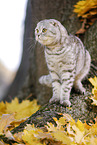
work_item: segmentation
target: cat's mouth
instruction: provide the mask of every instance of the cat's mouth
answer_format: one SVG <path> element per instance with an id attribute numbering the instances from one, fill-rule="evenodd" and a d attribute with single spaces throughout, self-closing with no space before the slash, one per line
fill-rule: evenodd
<path id="1" fill-rule="evenodd" d="M 38 37 L 37 41 L 43 42 L 47 42 L 48 40 L 49 39 L 44 39 L 40 37 Z"/>
<path id="2" fill-rule="evenodd" d="M 49 37 L 46 37 L 44 38 L 40 36 L 41 37 L 37 37 L 37 40 L 43 42 L 48 42 L 53 41 L 53 38 Z"/>
<path id="3" fill-rule="evenodd" d="M 38 39 L 38 42 L 42 44 L 47 46 L 52 44 L 52 40 L 48 39 L 43 39 L 45 40 L 41 39 Z"/>

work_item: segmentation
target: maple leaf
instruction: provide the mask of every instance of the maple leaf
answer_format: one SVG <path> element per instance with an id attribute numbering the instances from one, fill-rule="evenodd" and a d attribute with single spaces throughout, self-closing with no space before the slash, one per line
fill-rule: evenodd
<path id="1" fill-rule="evenodd" d="M 77 4 L 73 7 L 75 7 L 74 12 L 76 12 L 78 15 L 79 18 L 80 16 L 84 17 L 88 16 L 88 14 L 86 14 L 86 12 L 90 12 L 89 11 L 94 9 L 95 10 L 96 7 L 97 9 L 97 0 L 84 0 L 77 2 Z M 94 13 L 93 12 L 93 10 L 91 14 L 93 14 L 93 15 L 96 14 L 97 14 L 97 11 L 94 11 Z M 85 14 L 85 16 L 83 15 Z"/>
<path id="2" fill-rule="evenodd" d="M 84 132 L 86 131 L 82 131 L 75 125 L 73 125 L 72 128 L 73 129 L 75 133 L 74 134 L 74 139 L 76 143 L 80 143 L 83 137 L 84 137 Z"/>
<path id="3" fill-rule="evenodd" d="M 0 134 L 2 134 L 6 131 L 9 126 L 10 126 L 11 122 L 15 120 L 14 118 L 14 114 L 5 114 L 3 115 L 2 116 L 2 117 L 0 121 Z"/>
<path id="4" fill-rule="evenodd" d="M 78 1 L 76 5 L 74 5 L 74 12 L 77 13 L 77 16 L 80 17 L 81 23 L 83 20 L 82 27 L 82 28 L 81 28 L 75 33 L 78 34 L 82 34 L 86 31 L 87 27 L 88 29 L 90 24 L 91 26 L 95 21 L 96 19 L 97 21 L 97 0 L 80 0 L 82 1 Z M 84 24 L 84 21 L 85 19 L 86 21 L 85 25 Z M 83 25 L 85 26 L 84 27 L 83 26 Z"/>
<path id="5" fill-rule="evenodd" d="M 53 118 L 57 125 L 56 127 L 51 123 L 47 123 L 48 126 L 46 126 L 49 132 L 51 132 L 51 134 L 54 138 L 54 140 L 60 141 L 64 144 L 71 145 L 73 145 L 77 143 L 80 143 L 84 135 L 84 126 L 82 122 L 78 120 L 76 124 L 75 122 L 71 116 L 67 114 L 63 114 L 63 117 L 59 118 L 59 120 L 56 118 L 55 117 Z M 65 126 L 67 127 L 64 127 Z M 84 143 L 84 140 L 83 141 Z"/>
<path id="6" fill-rule="evenodd" d="M 17 134 L 16 132 L 13 136 L 14 138 L 17 142 L 21 142 L 22 140 L 22 138 L 23 132 L 19 132 Z"/>
<path id="7" fill-rule="evenodd" d="M 25 100 L 20 103 L 19 102 L 17 98 L 14 99 L 14 101 L 13 99 L 11 103 L 7 103 L 6 101 L 6 112 L 10 114 L 14 112 L 15 112 L 15 119 L 19 120 L 19 119 L 23 118 L 21 119 L 28 117 L 34 113 L 38 110 L 40 106 L 36 104 L 38 103 L 36 102 L 38 101 L 34 100 L 30 102 L 29 100 Z"/>
<path id="8" fill-rule="evenodd" d="M 94 96 L 89 98 L 93 101 L 92 104 L 92 105 L 96 105 L 97 107 L 97 96 Z"/>
<path id="9" fill-rule="evenodd" d="M 25 100 L 20 103 L 19 104 L 18 98 L 15 98 L 11 103 L 5 102 L 7 103 L 0 102 L 0 120 L 2 116 L 2 114 L 10 114 L 15 113 L 15 119 L 18 120 L 22 120 L 20 119 L 25 120 L 23 118 L 29 117 L 31 115 L 37 111 L 40 107 L 41 106 L 37 105 L 37 101 L 35 100 L 31 101 L 27 100 Z"/>
<path id="10" fill-rule="evenodd" d="M 49 132 L 52 131 L 57 131 L 57 127 L 54 126 L 54 124 L 47 122 L 47 123 L 46 127 Z"/>
<path id="11" fill-rule="evenodd" d="M 52 136 L 47 132 L 43 132 L 43 130 L 39 128 L 35 128 L 34 125 L 33 123 L 33 125 L 27 124 L 27 127 L 26 125 L 25 130 L 30 131 L 31 130 L 34 136 L 38 138 L 39 139 L 44 139 L 45 138 L 52 139 Z"/>
<path id="12" fill-rule="evenodd" d="M 60 141 L 64 144 L 71 145 L 72 145 L 72 141 L 63 130 L 63 133 L 61 130 L 57 130 L 57 131 L 51 133 L 51 134 L 54 138 L 55 140 Z"/>
<path id="13" fill-rule="evenodd" d="M 21 139 L 19 133 L 17 136 L 17 139 L 15 135 L 15 137 L 10 133 L 10 129 L 11 130 L 15 127 L 17 126 L 24 121 L 31 115 L 36 112 L 39 108 L 41 106 L 37 105 L 37 101 L 35 100 L 31 101 L 25 100 L 26 101 L 22 101 L 20 104 L 17 98 L 16 98 L 10 103 L 5 102 L 7 103 L 5 103 L 1 102 L 0 105 L 0 132 L 1 136 L 3 134 L 10 139 L 10 138 L 14 139 L 16 138 L 16 140 L 20 142 L 21 145 L 23 144 L 21 144 L 22 142 L 22 137 Z M 3 140 L 2 143 L 3 145 Z"/>
<path id="14" fill-rule="evenodd" d="M 96 105 L 97 107 L 97 77 L 95 76 L 94 78 L 90 78 L 89 80 L 94 87 L 92 90 L 92 94 L 95 95 L 89 98 L 93 100 L 93 101 L 92 105 Z"/>
<path id="15" fill-rule="evenodd" d="M 97 87 L 97 77 L 96 76 L 93 78 L 89 78 L 89 80 L 94 87 Z"/>
<path id="16" fill-rule="evenodd" d="M 44 144 L 40 143 L 40 140 L 35 137 L 34 138 L 33 131 L 34 130 L 28 130 L 30 131 L 24 130 L 24 135 L 22 135 L 22 137 L 23 141 L 27 144 L 25 145 L 36 145 L 34 144 L 38 145 L 42 145 Z"/>
<path id="17" fill-rule="evenodd" d="M 4 103 L 5 102 L 0 102 L 0 118 L 1 120 L 2 114 L 5 114 L 6 112 L 6 107 Z"/>

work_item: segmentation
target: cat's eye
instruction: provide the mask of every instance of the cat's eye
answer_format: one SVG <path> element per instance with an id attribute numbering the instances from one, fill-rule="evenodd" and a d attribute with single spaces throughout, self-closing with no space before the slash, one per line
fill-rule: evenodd
<path id="1" fill-rule="evenodd" d="M 36 32 L 39 33 L 39 31 L 40 30 L 36 29 Z"/>
<path id="2" fill-rule="evenodd" d="M 44 33 L 48 30 L 45 28 L 43 28 L 42 31 Z"/>

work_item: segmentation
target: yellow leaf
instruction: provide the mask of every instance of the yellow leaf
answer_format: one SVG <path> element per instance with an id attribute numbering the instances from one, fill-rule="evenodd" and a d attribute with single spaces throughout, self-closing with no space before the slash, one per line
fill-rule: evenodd
<path id="1" fill-rule="evenodd" d="M 97 95 L 97 87 L 94 87 L 92 90 L 92 94 Z"/>
<path id="2" fill-rule="evenodd" d="M 96 105 L 97 107 L 97 100 L 93 98 L 95 98 L 96 97 L 91 97 L 89 98 L 93 100 L 92 105 Z"/>
<path id="3" fill-rule="evenodd" d="M 65 134 L 66 133 L 59 130 L 50 134 L 56 139 L 54 140 L 61 141 L 63 143 L 67 145 L 71 145 L 72 141 L 71 142 L 70 138 Z"/>
<path id="4" fill-rule="evenodd" d="M 89 80 L 94 87 L 97 87 L 97 77 L 95 76 L 94 78 L 90 78 Z"/>
<path id="5" fill-rule="evenodd" d="M 11 123 L 11 122 L 15 120 L 14 118 L 14 114 L 9 115 L 11 114 L 5 114 L 3 115 L 2 116 L 2 117 L 0 121 L 0 134 L 2 134 L 6 131 L 7 127 L 9 127 Z"/>
<path id="6" fill-rule="evenodd" d="M 18 120 L 15 119 L 15 120 L 10 124 L 14 127 L 10 129 L 12 129 L 20 125 L 20 123 L 25 122 L 23 121 L 27 120 L 28 117 L 24 118 L 22 118 Z"/>
<path id="7" fill-rule="evenodd" d="M 96 10 L 97 6 L 97 0 L 82 0 L 78 2 L 77 3 L 74 7 L 75 7 L 74 12 L 78 14 L 78 17 L 82 16 L 82 18 L 85 13 L 87 18 L 88 15 L 88 11 L 89 12 L 94 9 Z M 94 14 L 94 13 L 93 12 L 93 14 Z"/>
<path id="8" fill-rule="evenodd" d="M 63 127 L 67 122 L 65 118 L 64 117 L 60 117 L 59 120 L 57 118 L 53 117 L 54 121 L 57 123 L 57 127 L 55 128 L 62 130 L 64 130 L 64 127 Z"/>
<path id="9" fill-rule="evenodd" d="M 47 122 L 47 125 L 45 125 L 48 131 L 57 131 L 57 127 L 56 127 L 51 123 Z"/>
<path id="10" fill-rule="evenodd" d="M 11 145 L 24 145 L 26 144 L 21 144 L 14 143 L 14 144 Z"/>
<path id="11" fill-rule="evenodd" d="M 89 141 L 88 145 L 97 145 L 97 137 L 91 136 L 92 137 L 88 138 L 88 143 Z"/>
<path id="12" fill-rule="evenodd" d="M 84 127 L 87 131 L 88 130 L 92 127 L 86 123 L 86 122 L 85 120 Z"/>
<path id="13" fill-rule="evenodd" d="M 76 125 L 82 133 L 83 131 L 84 133 L 84 125 L 79 119 L 76 124 Z"/>
<path id="14" fill-rule="evenodd" d="M 97 137 L 97 121 L 96 123 L 92 125 L 90 129 L 90 133 L 94 136 Z"/>
<path id="15" fill-rule="evenodd" d="M 97 100 L 97 89 L 94 87 L 92 91 L 94 95 L 94 99 Z"/>
<path id="16" fill-rule="evenodd" d="M 10 139 L 13 139 L 14 141 L 14 138 L 11 132 L 8 130 L 9 131 L 5 132 L 5 136 Z"/>
<path id="17" fill-rule="evenodd" d="M 89 13 L 91 14 L 89 15 L 93 15 L 97 14 L 97 11 L 93 10 L 95 11 L 90 11 Z"/>
<path id="18" fill-rule="evenodd" d="M 52 135 L 51 137 L 50 133 L 46 132 L 43 132 L 43 130 L 39 128 L 35 128 L 34 125 L 33 123 L 33 125 L 27 124 L 27 127 L 26 125 L 25 130 L 30 131 L 31 131 L 31 134 L 32 132 L 34 136 L 39 139 L 46 139 L 44 138 L 52 139 Z"/>
<path id="19" fill-rule="evenodd" d="M 2 116 L 3 113 L 4 115 L 6 112 L 6 105 L 2 102 L 0 102 L 0 120 Z"/>
<path id="20" fill-rule="evenodd" d="M 80 131 L 80 129 L 75 125 L 72 126 L 72 127 L 75 132 L 75 141 L 78 143 L 80 143 L 84 135 L 84 131 Z"/>
<path id="21" fill-rule="evenodd" d="M 0 145 L 9 145 L 7 144 L 6 144 L 2 141 L 0 141 Z"/>
<path id="22" fill-rule="evenodd" d="M 74 125 L 75 124 L 75 120 L 68 114 L 64 113 L 63 116 L 66 120 L 68 123 L 69 121 L 71 125 Z"/>
<path id="23" fill-rule="evenodd" d="M 39 145 L 44 145 L 40 143 L 40 140 L 35 137 L 34 138 L 33 131 L 32 130 L 26 131 L 28 130 L 24 130 L 24 136 L 23 134 L 22 138 L 25 143 L 27 143 L 27 145 L 36 145 L 34 144 Z"/>
<path id="24" fill-rule="evenodd" d="M 14 140 L 20 143 L 22 142 L 22 138 L 23 132 L 19 132 L 17 133 L 16 133 L 12 136 L 16 139 Z"/>
<path id="25" fill-rule="evenodd" d="M 89 98 L 93 100 L 93 101 L 92 105 L 96 105 L 97 107 L 97 77 L 95 76 L 94 78 L 90 78 L 89 80 L 94 87 L 92 90 L 92 94 L 93 94 L 95 95 Z"/>
<path id="26" fill-rule="evenodd" d="M 28 100 L 22 101 L 20 104 L 17 98 L 14 99 L 14 101 L 13 99 L 11 103 L 7 103 L 6 101 L 6 112 L 9 114 L 11 114 L 15 112 L 15 119 L 20 120 L 22 117 L 22 119 L 28 117 L 34 113 L 38 110 L 40 106 L 38 104 L 37 106 L 37 101 L 36 100 L 30 101 Z"/>

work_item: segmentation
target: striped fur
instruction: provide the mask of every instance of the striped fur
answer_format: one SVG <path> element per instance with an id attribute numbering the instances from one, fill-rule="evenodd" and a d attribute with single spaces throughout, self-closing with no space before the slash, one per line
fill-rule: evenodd
<path id="1" fill-rule="evenodd" d="M 45 56 L 47 64 L 49 70 L 49 74 L 44 76 L 40 77 L 39 82 L 42 84 L 44 84 L 50 87 L 52 86 L 53 91 L 53 95 L 50 101 L 54 101 L 59 100 L 61 104 L 66 103 L 69 107 L 71 104 L 69 100 L 71 90 L 73 86 L 77 89 L 80 90 L 81 93 L 85 93 L 85 89 L 82 84 L 81 82 L 83 78 L 87 75 L 90 69 L 91 58 L 88 51 L 84 49 L 84 48 L 83 44 L 79 38 L 75 36 L 69 35 L 68 34 L 64 26 L 58 21 L 54 19 L 50 19 L 46 20 L 40 21 L 35 29 L 35 37 L 38 42 L 46 46 L 44 52 L 45 50 Z"/>

